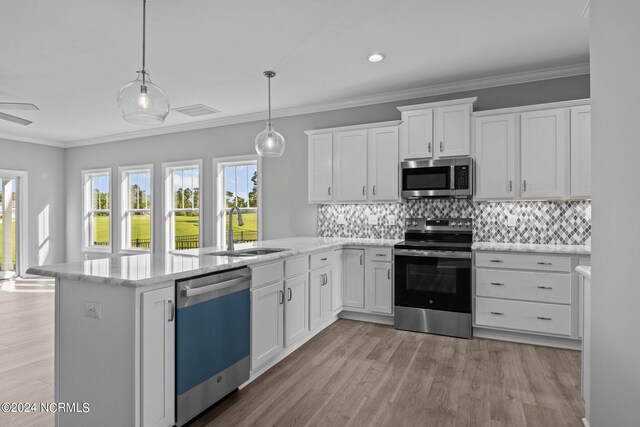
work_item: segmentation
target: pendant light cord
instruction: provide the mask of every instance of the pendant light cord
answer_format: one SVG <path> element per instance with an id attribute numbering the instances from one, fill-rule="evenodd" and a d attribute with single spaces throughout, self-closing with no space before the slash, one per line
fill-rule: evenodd
<path id="1" fill-rule="evenodd" d="M 146 81 L 146 4 L 147 0 L 143 0 L 143 20 L 142 33 L 143 31 L 142 38 L 142 84 L 145 85 Z"/>
<path id="2" fill-rule="evenodd" d="M 268 77 L 268 120 L 269 126 L 271 123 L 271 104 L 270 85 L 271 78 L 269 75 Z"/>

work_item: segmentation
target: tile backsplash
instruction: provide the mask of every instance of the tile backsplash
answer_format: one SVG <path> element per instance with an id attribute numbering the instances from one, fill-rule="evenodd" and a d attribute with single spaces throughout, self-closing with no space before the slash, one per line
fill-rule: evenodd
<path id="1" fill-rule="evenodd" d="M 460 199 L 421 199 L 405 201 L 394 204 L 320 205 L 318 209 L 318 235 L 322 236 L 402 239 L 403 235 L 404 219 L 408 217 L 471 217 L 474 222 L 474 241 L 491 242 L 549 244 L 591 245 L 591 201 L 562 201 L 476 202 Z M 514 215 L 517 219 L 517 226 L 507 227 L 507 215 Z M 369 225 L 369 218 L 377 216 L 377 225 Z"/>

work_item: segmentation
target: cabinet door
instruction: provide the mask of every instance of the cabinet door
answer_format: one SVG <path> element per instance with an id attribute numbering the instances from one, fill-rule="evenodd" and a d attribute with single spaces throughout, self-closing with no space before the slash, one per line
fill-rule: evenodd
<path id="1" fill-rule="evenodd" d="M 322 289 L 324 281 L 323 270 L 314 270 L 310 272 L 309 285 L 309 327 L 311 331 L 317 330 L 322 325 L 322 311 L 321 307 L 322 301 Z"/>
<path id="2" fill-rule="evenodd" d="M 175 382 L 175 319 L 174 287 L 168 287 L 163 289 L 145 292 L 141 296 L 142 311 L 141 316 L 141 368 L 142 375 L 141 382 L 141 397 L 142 401 L 141 426 L 172 426 L 174 422 Z"/>
<path id="3" fill-rule="evenodd" d="M 308 182 L 309 202 L 325 202 L 332 201 L 333 197 L 333 166 L 333 134 L 329 133 L 325 134 L 312 135 L 309 137 L 308 150 L 308 172 L 309 170 Z"/>
<path id="4" fill-rule="evenodd" d="M 392 264 L 385 262 L 367 262 L 366 284 L 367 290 L 367 301 L 366 306 L 369 311 L 386 314 L 392 314 L 393 303 L 392 275 Z"/>
<path id="5" fill-rule="evenodd" d="M 364 295 L 364 250 L 360 249 L 345 249 L 343 256 L 343 286 L 344 294 L 343 307 L 349 307 L 363 309 L 365 300 Z"/>
<path id="6" fill-rule="evenodd" d="M 343 259 L 344 249 L 334 250 L 333 270 L 332 275 L 332 298 L 331 309 L 334 314 L 336 314 L 342 310 L 343 304 Z"/>
<path id="7" fill-rule="evenodd" d="M 324 283 L 321 288 L 321 317 L 323 322 L 327 320 L 333 314 L 332 307 L 333 273 L 332 267 L 327 267 L 323 269 L 325 278 Z"/>
<path id="8" fill-rule="evenodd" d="M 434 145 L 433 142 L 433 109 L 418 110 L 402 112 L 402 121 L 400 133 L 401 143 L 401 156 L 403 160 L 421 158 L 432 158 Z"/>
<path id="9" fill-rule="evenodd" d="M 398 200 L 399 196 L 399 188 L 398 184 L 399 174 L 398 145 L 398 126 L 381 128 L 369 130 L 369 154 L 368 165 L 369 177 L 368 181 L 369 191 L 369 199 L 377 201 L 389 201 Z"/>
<path id="10" fill-rule="evenodd" d="M 308 275 L 304 274 L 285 281 L 285 294 L 284 331 L 284 343 L 286 348 L 306 335 L 308 330 L 308 312 L 309 288 Z"/>
<path id="11" fill-rule="evenodd" d="M 434 139 L 436 145 L 435 149 L 436 157 L 468 156 L 470 153 L 470 120 L 471 108 L 470 104 L 463 104 L 436 108 L 435 114 Z"/>
<path id="12" fill-rule="evenodd" d="M 516 133 L 515 126 L 517 117 L 513 114 L 495 116 L 481 117 L 476 119 L 476 142 L 475 146 L 476 152 L 475 158 L 476 174 L 476 197 L 485 199 L 512 198 L 516 196 L 516 188 L 518 184 L 515 180 L 516 152 Z"/>
<path id="13" fill-rule="evenodd" d="M 523 113 L 521 117 L 521 196 L 527 198 L 564 197 L 566 193 L 566 184 L 568 172 L 567 149 L 568 151 L 567 109 L 554 109 L 548 110 Z"/>
<path id="14" fill-rule="evenodd" d="M 365 201 L 367 198 L 366 186 L 367 188 L 367 130 L 359 130 L 336 133 L 335 136 L 334 159 L 334 166 L 336 193 L 335 201 Z"/>
<path id="15" fill-rule="evenodd" d="M 571 108 L 571 133 L 570 137 L 571 141 L 571 197 L 591 197 L 591 106 L 581 106 Z"/>
<path id="16" fill-rule="evenodd" d="M 283 305 L 284 299 L 283 282 L 278 282 L 273 284 L 251 291 L 251 353 L 252 369 L 254 370 L 276 355 L 283 349 L 284 315 Z"/>

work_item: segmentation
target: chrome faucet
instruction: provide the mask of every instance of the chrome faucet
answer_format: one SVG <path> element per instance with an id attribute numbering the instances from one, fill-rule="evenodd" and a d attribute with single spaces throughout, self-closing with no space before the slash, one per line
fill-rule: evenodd
<path id="1" fill-rule="evenodd" d="M 234 244 L 232 224 L 232 220 L 234 209 L 237 213 L 238 219 L 238 225 L 243 227 L 244 223 L 242 217 L 241 212 L 237 205 L 235 205 L 230 208 L 229 217 L 228 229 L 227 244 L 227 251 L 234 251 Z"/>

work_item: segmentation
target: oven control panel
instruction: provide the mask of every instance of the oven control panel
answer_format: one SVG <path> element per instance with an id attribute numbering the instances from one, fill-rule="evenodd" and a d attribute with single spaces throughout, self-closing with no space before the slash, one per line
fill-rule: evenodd
<path id="1" fill-rule="evenodd" d="M 407 218 L 405 221 L 405 232 L 438 231 L 460 231 L 471 232 L 473 227 L 473 222 L 471 218 Z"/>

